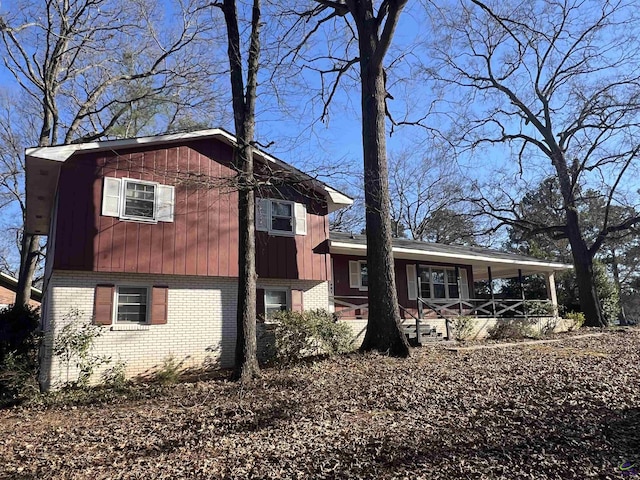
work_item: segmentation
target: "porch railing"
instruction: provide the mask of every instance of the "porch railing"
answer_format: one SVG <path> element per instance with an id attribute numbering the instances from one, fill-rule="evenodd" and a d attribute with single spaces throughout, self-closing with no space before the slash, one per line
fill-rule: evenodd
<path id="1" fill-rule="evenodd" d="M 535 317 L 554 316 L 553 306 L 550 300 L 494 299 L 427 299 L 419 298 L 417 304 L 417 318 L 428 317 L 430 311 L 437 317 L 449 320 L 453 317 L 462 315 L 474 317 L 502 318 Z M 368 300 L 366 296 L 334 296 L 330 298 L 336 308 L 336 313 L 344 317 L 366 319 L 368 315 Z M 402 309 L 411 317 L 416 318 L 406 307 Z"/>

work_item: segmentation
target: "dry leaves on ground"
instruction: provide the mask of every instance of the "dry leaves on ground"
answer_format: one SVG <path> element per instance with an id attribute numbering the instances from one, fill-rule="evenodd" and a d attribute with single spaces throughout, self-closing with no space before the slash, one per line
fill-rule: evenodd
<path id="1" fill-rule="evenodd" d="M 0 412 L 0 478 L 26 479 L 69 478 L 79 479 L 276 478 L 545 479 L 623 478 L 619 464 L 638 462 L 638 468 L 626 472 L 640 476 L 640 329 L 625 329 L 590 338 L 569 338 L 557 343 L 454 353 L 437 346 L 414 350 L 412 358 L 404 360 L 377 355 L 349 355 L 284 370 L 267 370 L 258 384 L 246 388 L 219 379 L 171 386 L 144 400 L 117 399 L 108 403 L 61 408 L 19 408 Z"/>

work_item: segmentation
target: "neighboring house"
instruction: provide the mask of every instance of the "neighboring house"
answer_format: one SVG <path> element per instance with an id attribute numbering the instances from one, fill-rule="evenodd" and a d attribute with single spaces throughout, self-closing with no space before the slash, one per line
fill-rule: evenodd
<path id="1" fill-rule="evenodd" d="M 18 280 L 10 275 L 0 272 L 0 309 L 14 304 L 15 302 L 16 292 Z M 33 307 L 39 307 L 42 300 L 42 291 L 32 286 L 31 291 L 29 305 Z"/>
<path id="2" fill-rule="evenodd" d="M 205 364 L 232 366 L 235 345 L 238 260 L 238 228 L 237 199 L 232 164 L 234 137 L 220 129 L 189 133 L 84 144 L 33 148 L 26 150 L 27 232 L 49 236 L 44 285 L 43 322 L 45 337 L 41 381 L 45 389 L 67 379 L 67 370 L 52 353 L 53 338 L 78 310 L 78 320 L 105 326 L 104 334 L 95 340 L 95 352 L 126 363 L 127 375 L 143 374 L 162 365 L 163 360 L 173 357 L 187 367 Z M 256 151 L 257 170 L 264 184 L 259 190 L 256 211 L 256 266 L 258 277 L 258 313 L 266 313 L 287 308 L 296 310 L 328 307 L 330 271 L 328 213 L 353 202 L 350 198 L 261 151 Z"/>
<path id="3" fill-rule="evenodd" d="M 151 373 L 171 357 L 186 367 L 207 365 L 232 366 L 235 348 L 238 263 L 238 197 L 234 182 L 233 157 L 235 138 L 224 130 L 214 129 L 181 134 L 27 149 L 26 153 L 27 233 L 49 236 L 43 290 L 42 321 L 44 336 L 40 379 L 44 389 L 75 378 L 74 365 L 65 365 L 52 354 L 54 339 L 64 326 L 75 321 L 103 326 L 101 337 L 95 339 L 93 354 L 124 362 L 129 376 Z M 328 213 L 351 204 L 352 199 L 260 150 L 255 152 L 256 170 L 260 182 L 256 202 L 257 313 L 268 317 L 273 311 L 331 308 L 360 335 L 366 325 L 367 282 L 365 237 L 329 232 Z M 449 336 L 449 320 L 458 315 L 483 316 L 482 333 L 496 317 L 529 317 L 534 311 L 520 299 L 474 299 L 474 281 L 544 272 L 549 285 L 550 313 L 554 316 L 555 290 L 553 273 L 569 266 L 482 249 L 436 245 L 395 239 L 396 281 L 403 318 L 419 341 L 421 328 L 428 323 L 444 336 Z"/>

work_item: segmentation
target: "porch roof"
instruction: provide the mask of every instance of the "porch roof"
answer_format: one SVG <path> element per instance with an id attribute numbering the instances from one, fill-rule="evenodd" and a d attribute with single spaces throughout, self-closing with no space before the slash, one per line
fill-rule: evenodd
<path id="1" fill-rule="evenodd" d="M 436 262 L 460 265 L 471 265 L 473 269 L 474 280 L 488 279 L 487 267 L 491 267 L 493 278 L 506 278 L 517 276 L 519 268 L 524 275 L 561 271 L 573 268 L 572 265 L 554 261 L 542 260 L 538 258 L 510 253 L 484 248 L 438 244 L 399 238 L 393 240 L 393 254 L 395 259 L 404 259 L 428 262 Z M 366 256 L 366 236 L 342 232 L 330 232 L 330 253 L 335 254 Z"/>

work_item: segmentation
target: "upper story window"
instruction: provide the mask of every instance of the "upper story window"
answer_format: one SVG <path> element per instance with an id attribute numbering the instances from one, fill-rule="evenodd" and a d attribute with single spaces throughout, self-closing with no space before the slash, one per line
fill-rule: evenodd
<path id="1" fill-rule="evenodd" d="M 307 231 L 306 205 L 292 201 L 258 198 L 256 200 L 256 230 L 267 232 L 272 235 L 282 235 L 286 236 L 299 235 L 306 235 Z"/>
<path id="2" fill-rule="evenodd" d="M 295 219 L 293 213 L 293 202 L 277 201 L 271 201 L 271 231 L 294 233 L 294 223 Z"/>
<path id="3" fill-rule="evenodd" d="M 156 189 L 156 184 L 146 183 L 130 180 L 125 180 L 124 211 L 124 217 L 134 219 L 155 219 L 156 208 L 155 207 L 156 203 L 155 199 Z"/>
<path id="4" fill-rule="evenodd" d="M 105 177 L 103 186 L 102 215 L 107 216 L 117 217 L 123 220 L 129 220 L 145 222 L 173 222 L 174 218 L 175 190 L 173 186 L 163 185 L 158 183 L 126 178 Z"/>
<path id="5" fill-rule="evenodd" d="M 368 289 L 368 274 L 367 265 L 366 261 L 349 261 L 350 288 L 355 288 L 363 291 Z"/>

